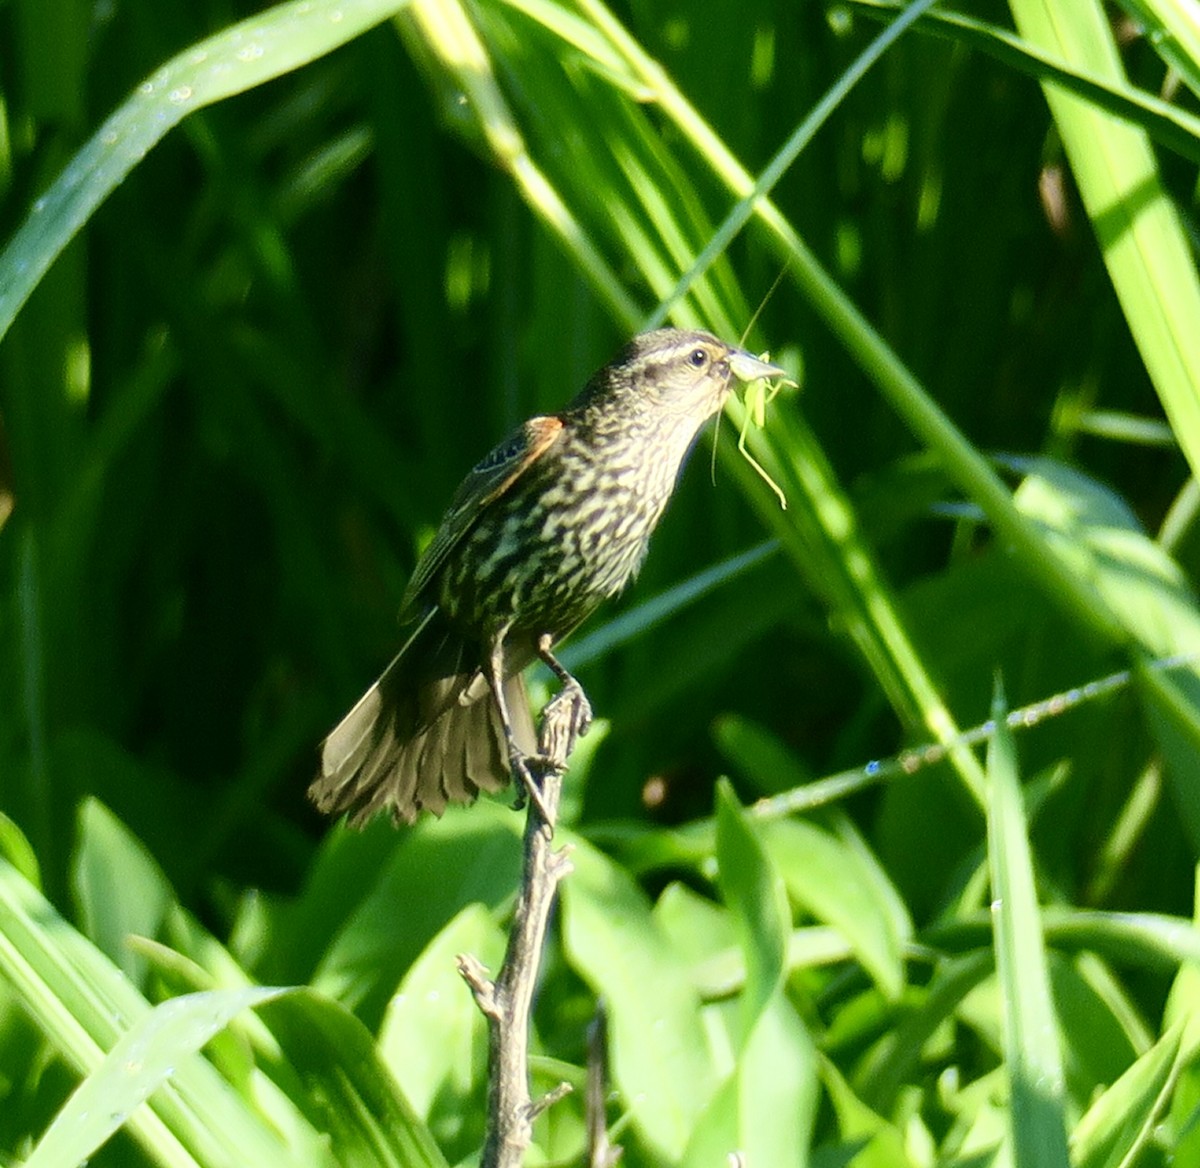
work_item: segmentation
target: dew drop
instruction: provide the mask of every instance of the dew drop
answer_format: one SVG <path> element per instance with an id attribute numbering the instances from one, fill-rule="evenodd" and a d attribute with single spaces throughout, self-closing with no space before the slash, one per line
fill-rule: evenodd
<path id="1" fill-rule="evenodd" d="M 193 91 L 191 87 L 187 86 L 181 86 L 172 90 L 168 96 L 169 101 L 175 104 L 182 104 L 188 101 L 193 95 Z"/>
<path id="2" fill-rule="evenodd" d="M 249 62 L 260 58 L 264 55 L 262 47 L 255 43 L 251 43 L 238 51 L 236 55 L 238 59 L 244 62 Z"/>

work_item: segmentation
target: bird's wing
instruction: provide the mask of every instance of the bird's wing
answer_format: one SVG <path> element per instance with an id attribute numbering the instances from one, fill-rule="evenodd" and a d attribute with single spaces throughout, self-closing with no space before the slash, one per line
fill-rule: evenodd
<path id="1" fill-rule="evenodd" d="M 487 506 L 506 492 L 511 486 L 560 436 L 564 424 L 558 416 L 533 417 L 508 439 L 491 451 L 468 475 L 457 491 L 433 539 L 419 560 L 402 601 L 402 614 L 409 615 L 419 607 L 424 593 L 452 550 L 470 529 Z"/>

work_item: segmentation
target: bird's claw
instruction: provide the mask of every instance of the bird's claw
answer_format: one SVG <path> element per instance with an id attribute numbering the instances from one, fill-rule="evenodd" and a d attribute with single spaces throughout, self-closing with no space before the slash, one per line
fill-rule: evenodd
<path id="1" fill-rule="evenodd" d="M 554 821 L 543 798 L 541 787 L 534 773 L 534 768 L 540 771 L 559 768 L 554 761 L 537 755 L 528 756 L 518 751 L 510 755 L 510 765 L 517 780 L 513 810 L 524 810 L 527 796 L 536 808 L 543 822 L 548 825 L 552 825 Z"/>
<path id="2" fill-rule="evenodd" d="M 571 726 L 573 737 L 585 737 L 591 727 L 593 720 L 593 711 L 590 703 L 582 687 L 578 682 L 573 680 L 571 685 L 565 689 L 563 693 L 569 693 L 572 704 L 572 721 Z"/>

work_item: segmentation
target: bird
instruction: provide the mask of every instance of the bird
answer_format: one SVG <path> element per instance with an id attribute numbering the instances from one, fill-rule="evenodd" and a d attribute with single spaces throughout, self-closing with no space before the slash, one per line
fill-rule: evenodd
<path id="1" fill-rule="evenodd" d="M 616 596 L 639 571 L 649 542 L 704 422 L 721 409 L 734 383 L 786 376 L 782 369 L 705 331 L 664 328 L 634 336 L 561 412 L 531 418 L 479 462 L 460 485 L 428 546 L 419 558 L 401 604 L 401 616 L 412 628 L 392 662 L 321 744 L 319 772 L 308 792 L 320 812 L 347 815 L 356 828 L 386 811 L 396 823 L 413 823 L 423 811 L 440 816 L 450 803 L 472 803 L 481 791 L 501 791 L 515 774 L 537 798 L 530 769 L 537 743 L 521 672 L 536 659 L 545 662 L 575 703 L 575 732 L 586 733 L 592 713 L 579 682 L 559 663 L 553 649 L 606 599 Z"/>

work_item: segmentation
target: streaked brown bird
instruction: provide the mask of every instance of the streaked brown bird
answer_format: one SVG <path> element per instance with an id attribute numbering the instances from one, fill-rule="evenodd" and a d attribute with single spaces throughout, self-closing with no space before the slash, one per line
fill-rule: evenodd
<path id="1" fill-rule="evenodd" d="M 557 660 L 552 650 L 605 599 L 616 595 L 636 573 L 700 426 L 722 406 L 734 380 L 783 377 L 783 370 L 701 331 L 662 329 L 637 336 L 558 414 L 532 418 L 477 465 L 459 488 L 432 541 L 414 569 L 401 609 L 416 625 L 392 663 L 322 744 L 320 774 L 308 791 L 320 811 L 349 814 L 355 826 L 386 809 L 401 822 L 506 786 L 510 772 L 531 784 L 528 762 L 537 746 L 521 671 L 539 657 L 574 694 L 580 734 L 592 717 L 581 687 Z"/>

